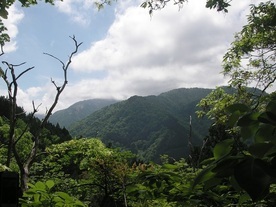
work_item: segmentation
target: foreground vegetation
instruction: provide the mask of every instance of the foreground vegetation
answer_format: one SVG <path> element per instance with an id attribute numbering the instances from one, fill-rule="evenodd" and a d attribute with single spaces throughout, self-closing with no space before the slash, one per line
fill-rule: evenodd
<path id="1" fill-rule="evenodd" d="M 275 139 L 276 117 L 276 98 L 275 93 L 265 97 L 260 107 L 251 108 L 243 103 L 231 104 L 223 109 L 223 116 L 210 129 L 209 135 L 205 138 L 203 146 L 199 147 L 191 146 L 191 152 L 189 158 L 176 160 L 166 155 L 161 156 L 162 164 L 157 164 L 152 162 L 146 163 L 137 159 L 135 155 L 130 152 L 117 148 L 108 148 L 98 138 L 87 138 L 64 140 L 58 140 L 58 136 L 45 133 L 45 145 L 41 145 L 39 154 L 30 172 L 29 188 L 24 193 L 20 201 L 23 206 L 131 206 L 248 206 L 272 206 L 276 202 L 275 167 L 276 144 Z M 6 150 L 5 145 L 9 128 L 9 120 L 3 116 L 0 120 L 2 164 L 5 160 Z M 17 147 L 23 160 L 26 156 L 32 133 L 27 131 Z M 218 88 L 206 98 L 213 104 L 221 104 L 213 102 L 212 96 L 219 94 L 222 99 L 230 97 Z M 16 134 L 25 129 L 24 115 L 16 127 Z M 16 160 L 12 158 L 9 170 L 18 171 Z M 251 98 L 244 102 L 253 101 Z M 205 108 L 199 112 L 204 113 Z M 60 129 L 56 132 L 66 130 Z M 4 102 L 8 103 L 3 97 Z"/>

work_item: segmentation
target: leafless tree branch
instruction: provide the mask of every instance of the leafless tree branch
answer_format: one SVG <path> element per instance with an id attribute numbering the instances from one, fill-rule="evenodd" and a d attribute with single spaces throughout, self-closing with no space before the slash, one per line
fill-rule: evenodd
<path id="1" fill-rule="evenodd" d="M 66 64 L 58 58 L 53 55 L 47 53 L 43 53 L 59 61 L 62 65 L 63 72 L 63 76 L 64 80 L 62 85 L 59 88 L 56 84 L 51 78 L 51 80 L 57 90 L 53 103 L 47 111 L 45 116 L 41 123 L 40 128 L 37 133 L 34 137 L 34 141 L 33 146 L 29 155 L 24 165 L 25 177 L 21 178 L 21 182 L 23 182 L 23 186 L 22 187 L 26 189 L 27 187 L 28 173 L 30 168 L 35 160 L 37 153 L 39 143 L 41 134 L 41 131 L 45 126 L 58 102 L 60 96 L 63 91 L 68 83 L 67 76 L 68 69 L 72 60 L 73 55 L 77 53 L 79 48 L 82 43 L 78 43 L 74 36 L 70 38 L 74 41 L 75 47 L 74 51 L 70 54 L 67 64 Z"/>
<path id="2" fill-rule="evenodd" d="M 62 64 L 63 74 L 64 79 L 63 83 L 60 88 L 56 85 L 55 81 L 51 80 L 57 90 L 54 100 L 49 110 L 47 111 L 45 116 L 41 123 L 40 127 L 34 135 L 33 133 L 33 145 L 31 150 L 26 160 L 22 160 L 17 150 L 16 145 L 21 138 L 22 138 L 29 128 L 31 121 L 27 124 L 20 135 L 16 137 L 15 133 L 16 119 L 17 95 L 18 85 L 17 80 L 23 75 L 35 67 L 28 68 L 16 76 L 15 71 L 15 67 L 21 66 L 26 63 L 16 64 L 18 65 L 11 64 L 5 61 L 1 62 L 7 66 L 5 73 L 1 75 L 7 86 L 9 96 L 11 112 L 10 121 L 10 129 L 9 134 L 8 151 L 7 166 L 9 167 L 12 155 L 12 151 L 17 163 L 20 170 L 20 174 L 21 188 L 23 191 L 27 189 L 27 184 L 29 176 L 29 171 L 36 157 L 39 143 L 41 135 L 41 133 L 53 111 L 58 102 L 60 96 L 63 91 L 68 83 L 67 76 L 68 69 L 72 61 L 73 55 L 77 53 L 79 48 L 82 43 L 78 43 L 74 36 L 69 38 L 73 40 L 75 47 L 74 51 L 69 55 L 68 61 L 66 64 L 58 58 L 48 53 L 43 53 L 57 60 Z M 33 102 L 32 102 L 33 107 L 33 111 L 30 118 L 33 119 L 36 112 L 37 112 L 40 105 L 37 108 Z M 8 80 L 7 72 L 9 71 L 11 76 L 11 81 Z"/>

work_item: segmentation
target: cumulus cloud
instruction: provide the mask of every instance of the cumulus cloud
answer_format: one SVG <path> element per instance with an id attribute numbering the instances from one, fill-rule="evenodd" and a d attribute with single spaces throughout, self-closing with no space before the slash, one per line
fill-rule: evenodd
<path id="1" fill-rule="evenodd" d="M 239 31 L 246 22 L 246 15 L 249 9 L 249 4 L 257 1 L 238 1 L 230 7 L 228 14 L 220 13 L 205 8 L 205 0 L 188 2 L 179 12 L 177 6 L 171 5 L 160 11 L 156 11 L 151 18 L 147 10 L 140 8 L 138 3 L 133 7 L 133 1 L 129 0 L 124 3 L 120 0 L 115 10 L 116 14 L 114 21 L 104 39 L 94 42 L 86 49 L 75 56 L 72 63 L 73 73 L 77 76 L 86 77 L 79 80 L 70 81 L 60 100 L 57 109 L 61 109 L 81 100 L 93 98 L 106 98 L 125 99 L 133 95 L 150 95 L 181 87 L 196 87 L 213 88 L 219 85 L 225 85 L 228 81 L 220 74 L 222 57 L 233 40 L 234 33 Z M 80 12 L 92 7 L 91 1 L 67 0 L 56 4 L 61 11 L 70 15 L 77 21 L 81 20 L 88 21 Z M 48 85 L 44 87 L 30 89 L 24 93 L 30 94 L 45 94 L 35 102 L 49 105 L 55 93 L 54 87 Z M 100 73 L 105 75 L 96 75 Z"/>
<path id="2" fill-rule="evenodd" d="M 95 10 L 94 1 L 88 0 L 65 0 L 63 1 L 57 1 L 55 4 L 59 11 L 69 15 L 72 20 L 73 21 L 82 25 L 89 25 L 90 21 L 90 15 L 93 10 Z"/>
<path id="3" fill-rule="evenodd" d="M 9 16 L 8 14 L 8 19 L 3 19 L 4 24 L 8 30 L 7 32 L 10 37 L 10 42 L 5 45 L 4 49 L 5 53 L 8 53 L 16 50 L 17 48 L 16 37 L 18 33 L 18 25 L 23 18 L 24 17 L 24 13 L 14 5 L 12 5 L 8 10 Z"/>
<path id="4" fill-rule="evenodd" d="M 234 33 L 239 31 L 246 22 L 246 12 L 248 12 L 248 2 L 239 2 L 231 7 L 228 14 L 220 13 L 205 8 L 205 1 L 192 1 L 188 3 L 179 11 L 177 6 L 170 5 L 163 10 L 154 12 L 153 16 L 151 19 L 147 11 L 137 6 L 131 6 L 117 11 L 116 17 L 105 38 L 99 41 L 92 43 L 90 47 L 77 55 L 73 60 L 72 66 L 75 71 L 79 73 L 94 73 L 98 71 L 105 71 L 107 75 L 100 83 L 94 79 L 87 80 L 81 84 L 83 89 L 87 88 L 87 94 L 89 94 L 88 89 L 95 88 L 95 90 L 103 94 L 110 93 L 117 97 L 128 97 L 135 94 L 142 95 L 157 94 L 164 91 L 180 87 L 209 87 L 213 88 L 218 85 L 224 85 L 228 81 L 220 74 L 222 58 L 233 39 Z M 100 90 L 98 84 L 103 87 Z M 91 98 L 95 95 L 91 92 Z"/>

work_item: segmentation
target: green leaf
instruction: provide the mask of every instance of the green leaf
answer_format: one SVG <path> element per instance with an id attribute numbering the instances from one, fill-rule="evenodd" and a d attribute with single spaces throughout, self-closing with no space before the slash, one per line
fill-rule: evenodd
<path id="1" fill-rule="evenodd" d="M 223 179 L 219 178 L 213 177 L 215 178 L 212 178 L 204 182 L 204 188 L 206 189 L 210 189 L 220 184 L 222 180 Z"/>
<path id="2" fill-rule="evenodd" d="M 56 195 L 62 198 L 63 199 L 65 200 L 63 201 L 69 202 L 73 202 L 73 198 L 66 193 L 64 192 L 56 192 Z"/>
<path id="3" fill-rule="evenodd" d="M 35 189 L 37 190 L 41 190 L 45 192 L 46 192 L 46 186 L 43 182 L 37 181 L 39 182 L 35 183 Z"/>
<path id="4" fill-rule="evenodd" d="M 210 166 L 204 169 L 198 174 L 194 180 L 193 184 L 191 185 L 191 189 L 194 189 L 196 185 L 197 185 L 201 183 L 205 182 L 213 178 L 214 178 L 215 174 L 216 173 L 212 172 L 213 166 Z"/>
<path id="5" fill-rule="evenodd" d="M 76 200 L 74 204 L 74 207 L 84 207 L 85 206 L 81 201 L 77 200 Z"/>
<path id="6" fill-rule="evenodd" d="M 255 135 L 255 141 L 258 142 L 272 141 L 275 140 L 276 136 L 276 127 L 275 127 L 271 125 L 265 124 L 261 124 Z"/>
<path id="7" fill-rule="evenodd" d="M 271 178 L 266 172 L 267 164 L 263 161 L 259 159 L 255 159 L 252 157 L 247 157 L 235 167 L 234 171 L 234 175 L 236 180 L 241 187 L 242 188 L 249 194 L 251 198 L 254 202 L 262 199 L 269 193 L 269 189 L 271 182 Z"/>
<path id="8" fill-rule="evenodd" d="M 217 144 L 216 145 L 213 150 L 213 154 L 215 159 L 217 160 L 227 155 L 231 152 L 233 143 L 234 143 L 234 140 L 232 139 L 227 139 L 220 142 Z"/>
<path id="9" fill-rule="evenodd" d="M 60 203 L 64 203 L 64 199 L 60 198 L 62 197 L 55 196 L 53 200 L 54 200 L 54 202 L 59 203 L 62 202 Z"/>
<path id="10" fill-rule="evenodd" d="M 258 113 L 249 113 L 251 114 L 247 114 L 240 118 L 237 123 L 238 126 L 245 127 L 249 126 L 254 125 L 257 123 L 258 123 L 258 118 L 260 114 Z"/>
<path id="11" fill-rule="evenodd" d="M 231 185 L 237 192 L 241 192 L 242 190 L 242 189 L 236 180 L 233 174 L 229 179 Z"/>
<path id="12" fill-rule="evenodd" d="M 171 164 L 166 164 L 162 165 L 163 170 L 164 169 L 173 170 L 179 168 L 175 165 Z"/>
<path id="13" fill-rule="evenodd" d="M 38 194 L 36 194 L 32 197 L 34 198 L 34 202 L 40 202 L 40 195 Z"/>
<path id="14" fill-rule="evenodd" d="M 276 123 L 276 114 L 271 112 L 267 112 L 267 116 L 268 116 L 271 122 L 272 125 L 273 123 L 275 127 Z"/>
<path id="15" fill-rule="evenodd" d="M 143 2 L 140 7 L 145 8 L 146 8 L 148 4 L 146 3 L 148 2 Z"/>
<path id="16" fill-rule="evenodd" d="M 257 143 L 255 144 L 250 146 L 248 150 L 252 155 L 259 158 L 263 158 L 266 153 L 275 146 L 271 143 Z"/>
<path id="17" fill-rule="evenodd" d="M 8 11 L 6 10 L 7 9 L 1 8 L 0 12 L 0 16 L 5 19 L 9 18 L 8 17 Z"/>
<path id="18" fill-rule="evenodd" d="M 49 191 L 55 184 L 53 180 L 48 180 L 47 182 L 46 180 L 46 186 L 48 187 Z"/>
<path id="19" fill-rule="evenodd" d="M 276 100 L 273 100 L 269 102 L 266 108 L 267 111 L 274 115 L 274 117 L 276 117 Z M 276 119 L 273 119 L 275 120 L 276 120 Z"/>
<path id="20" fill-rule="evenodd" d="M 246 193 L 242 194 L 239 198 L 239 203 L 240 205 L 244 203 L 249 201 L 250 200 L 250 196 Z"/>
<path id="21" fill-rule="evenodd" d="M 258 118 L 258 121 L 262 123 L 268 124 L 272 124 L 273 125 L 274 124 L 274 120 L 270 118 L 272 116 L 267 112 L 262 113 Z"/>
<path id="22" fill-rule="evenodd" d="M 259 125 L 256 121 L 256 123 L 246 127 L 241 127 L 241 135 L 243 139 L 243 141 L 248 140 L 252 140 L 255 136 L 255 135 L 259 128 Z"/>
<path id="23" fill-rule="evenodd" d="M 215 173 L 216 173 L 216 177 L 222 178 L 225 177 L 229 177 L 233 175 L 234 173 L 234 167 L 239 163 L 240 159 L 239 157 L 235 157 L 231 156 L 233 157 L 228 157 L 218 162 L 215 167 L 214 167 L 212 171 Z"/>
<path id="24" fill-rule="evenodd" d="M 248 112 L 250 109 L 247 105 L 238 103 L 236 104 L 231 105 L 226 108 L 226 111 L 230 113 L 235 113 L 233 112 L 239 111 L 245 113 L 243 112 Z"/>
<path id="25" fill-rule="evenodd" d="M 228 120 L 228 124 L 230 127 L 234 127 L 241 115 L 240 111 L 234 111 L 236 112 L 232 113 Z"/>

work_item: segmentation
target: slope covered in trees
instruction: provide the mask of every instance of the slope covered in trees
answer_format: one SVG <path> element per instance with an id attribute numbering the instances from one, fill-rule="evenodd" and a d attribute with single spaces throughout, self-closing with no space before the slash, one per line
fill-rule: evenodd
<path id="1" fill-rule="evenodd" d="M 196 106 L 200 99 L 204 97 L 211 92 L 211 89 L 204 89 L 196 88 L 186 89 L 178 89 L 163 93 L 158 96 L 148 96 L 146 97 L 134 96 L 124 101 L 106 107 L 92 114 L 83 120 L 72 125 L 69 129 L 72 136 L 81 137 L 100 137 L 106 144 L 110 144 L 113 146 L 126 148 L 139 155 L 141 159 L 158 161 L 161 154 L 166 154 L 177 159 L 188 155 L 188 142 L 190 131 L 190 115 L 192 120 L 192 127 L 191 136 L 193 144 L 200 145 L 203 138 L 206 134 L 210 125 L 210 121 L 198 119 L 195 114 Z"/>
<path id="2" fill-rule="evenodd" d="M 59 123 L 62 127 L 66 127 L 67 128 L 73 123 L 79 121 L 84 118 L 96 111 L 104 107 L 117 102 L 116 100 L 108 99 L 89 99 L 91 100 L 86 100 L 78 102 L 65 109 L 57 111 L 51 116 L 49 120 L 50 122 L 55 124 Z"/>
<path id="3" fill-rule="evenodd" d="M 49 122 L 47 122 L 43 133 L 43 137 L 40 143 L 40 149 L 44 149 L 50 144 L 56 144 L 61 143 L 65 141 L 71 140 L 72 138 L 67 129 L 63 127 L 62 127 L 58 124 L 55 125 Z M 2 121 L 0 124 L 0 134 L 1 140 L 2 142 L 5 138 L 4 134 L 8 133 L 9 127 L 8 128 L 9 123 L 10 113 L 9 107 L 10 109 L 10 104 L 9 100 L 2 96 L 0 98 L 0 106 L 1 108 L 0 113 L 0 117 Z M 27 124 L 29 125 L 28 129 L 30 133 L 35 134 L 38 129 L 41 122 L 38 118 L 32 118 L 29 113 L 27 115 L 22 107 L 17 107 L 17 113 L 21 115 L 17 118 L 22 120 L 18 126 L 19 130 L 24 130 L 25 125 Z M 4 129 L 8 130 L 5 133 Z"/>

